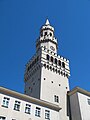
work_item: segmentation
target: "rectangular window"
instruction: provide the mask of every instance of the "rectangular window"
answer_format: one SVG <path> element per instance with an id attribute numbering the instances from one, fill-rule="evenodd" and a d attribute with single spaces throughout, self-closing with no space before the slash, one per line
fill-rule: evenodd
<path id="1" fill-rule="evenodd" d="M 8 108 L 10 98 L 5 97 L 3 98 L 3 102 L 2 106 Z"/>
<path id="2" fill-rule="evenodd" d="M 50 119 L 50 111 L 49 110 L 45 110 L 45 119 L 51 120 Z"/>
<path id="3" fill-rule="evenodd" d="M 37 107 L 36 106 L 35 115 L 36 116 L 40 117 L 40 111 L 41 109 Z"/>
<path id="4" fill-rule="evenodd" d="M 0 116 L 0 120 L 6 120 L 6 118 L 2 116 Z"/>
<path id="5" fill-rule="evenodd" d="M 54 101 L 58 103 L 59 103 L 59 96 L 55 95 L 54 96 Z"/>
<path id="6" fill-rule="evenodd" d="M 32 105 L 26 104 L 25 111 L 25 113 L 30 114 L 31 106 Z"/>
<path id="7" fill-rule="evenodd" d="M 90 99 L 86 99 L 88 100 L 88 104 L 90 105 Z"/>
<path id="8" fill-rule="evenodd" d="M 19 101 L 15 101 L 14 110 L 20 111 L 20 102 Z"/>

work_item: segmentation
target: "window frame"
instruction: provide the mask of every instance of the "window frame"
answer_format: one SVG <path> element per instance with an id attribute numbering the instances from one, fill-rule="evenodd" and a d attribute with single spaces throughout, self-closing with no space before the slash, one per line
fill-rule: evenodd
<path id="1" fill-rule="evenodd" d="M 9 104 L 9 102 L 10 98 L 6 97 L 4 97 L 2 103 L 2 107 L 4 107 L 8 108 Z"/>
<path id="2" fill-rule="evenodd" d="M 19 111 L 20 111 L 20 104 L 21 102 L 16 100 L 14 106 L 14 110 Z"/>
<path id="3" fill-rule="evenodd" d="M 30 114 L 31 114 L 31 105 L 30 104 L 26 104 L 25 109 L 25 113 Z"/>
<path id="4" fill-rule="evenodd" d="M 51 120 L 50 119 L 50 111 L 49 110 L 45 110 L 45 119 Z"/>
<path id="5" fill-rule="evenodd" d="M 37 107 L 36 106 L 35 115 L 35 116 L 40 117 L 41 115 L 41 108 Z"/>
<path id="6" fill-rule="evenodd" d="M 59 96 L 55 95 L 54 96 L 54 102 L 60 103 L 59 102 Z"/>

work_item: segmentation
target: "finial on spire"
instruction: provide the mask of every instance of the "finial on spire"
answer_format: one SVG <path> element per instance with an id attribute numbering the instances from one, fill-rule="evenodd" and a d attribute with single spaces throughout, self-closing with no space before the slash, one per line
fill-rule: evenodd
<path id="1" fill-rule="evenodd" d="M 45 25 L 50 25 L 49 20 L 47 18 Z"/>

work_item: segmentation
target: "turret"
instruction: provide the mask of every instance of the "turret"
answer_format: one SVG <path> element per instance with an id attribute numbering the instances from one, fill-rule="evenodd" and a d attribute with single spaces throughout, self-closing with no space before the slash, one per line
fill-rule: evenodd
<path id="1" fill-rule="evenodd" d="M 45 25 L 42 26 L 40 30 L 40 35 L 36 42 L 36 50 L 38 51 L 41 46 L 42 46 L 47 49 L 53 51 L 55 53 L 57 53 L 57 40 L 54 35 L 54 29 L 50 24 L 49 20 L 47 18 Z"/>

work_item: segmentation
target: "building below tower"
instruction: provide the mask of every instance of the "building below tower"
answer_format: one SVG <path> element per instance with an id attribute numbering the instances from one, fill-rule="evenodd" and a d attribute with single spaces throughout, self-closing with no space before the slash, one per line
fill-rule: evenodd
<path id="1" fill-rule="evenodd" d="M 78 87 L 77 87 L 72 90 L 73 91 L 68 92 L 68 95 L 70 107 L 70 120 L 89 120 L 90 118 L 90 92 L 89 92 Z"/>

